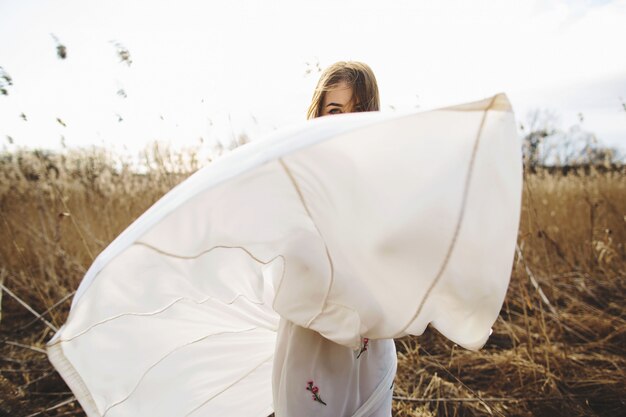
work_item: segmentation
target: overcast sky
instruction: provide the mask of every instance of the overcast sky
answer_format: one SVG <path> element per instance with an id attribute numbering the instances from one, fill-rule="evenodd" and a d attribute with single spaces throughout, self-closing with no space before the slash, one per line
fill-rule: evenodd
<path id="1" fill-rule="evenodd" d="M 603 0 L 372 1 L 368 0 L 176 1 L 0 0 L 0 64 L 13 80 L 8 96 L 0 96 L 0 139 L 6 148 L 21 146 L 57 148 L 63 135 L 67 145 L 105 144 L 113 148 L 135 150 L 155 139 L 181 144 L 197 143 L 201 136 L 207 145 L 245 131 L 254 139 L 275 128 L 303 120 L 319 73 L 306 71 L 317 63 L 323 68 L 338 60 L 362 60 L 373 68 L 379 83 L 383 111 L 426 109 L 485 98 L 501 91 L 508 94 L 519 122 L 525 122 L 528 110 L 546 107 L 559 115 L 562 129 L 579 122 L 579 113 L 583 114 L 582 128 L 595 133 L 601 141 L 626 149 L 626 112 L 621 101 L 626 101 L 626 0 Z M 120 62 L 114 42 L 122 44 L 131 53 L 132 65 Z M 58 59 L 53 33 L 67 49 L 67 59 Z M 126 99 L 116 93 L 120 88 L 126 92 Z M 6 136 L 13 138 L 14 144 L 9 146 Z"/>

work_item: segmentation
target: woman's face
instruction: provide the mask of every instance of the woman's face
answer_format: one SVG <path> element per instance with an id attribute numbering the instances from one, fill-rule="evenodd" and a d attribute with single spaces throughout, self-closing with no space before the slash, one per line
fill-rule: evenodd
<path id="1" fill-rule="evenodd" d="M 353 111 L 352 104 L 352 100 L 353 90 L 345 81 L 341 81 L 330 89 L 331 90 L 325 92 L 322 107 L 321 116 L 344 113 L 348 113 Z"/>

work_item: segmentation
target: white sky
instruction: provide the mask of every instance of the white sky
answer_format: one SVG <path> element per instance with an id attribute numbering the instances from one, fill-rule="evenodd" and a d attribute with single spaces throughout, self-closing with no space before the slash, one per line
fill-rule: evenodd
<path id="1" fill-rule="evenodd" d="M 510 96 L 518 120 L 524 122 L 529 108 L 551 108 L 561 116 L 562 129 L 578 122 L 579 111 L 585 116 L 582 128 L 593 132 L 604 142 L 626 149 L 626 114 L 619 99 L 626 101 L 626 0 L 588 0 L 384 1 L 356 0 L 176 1 L 0 0 L 0 64 L 14 80 L 7 96 L 0 96 L 0 140 L 6 146 L 59 147 L 62 134 L 67 145 L 105 144 L 113 148 L 136 150 L 154 139 L 192 145 L 202 136 L 207 144 L 219 138 L 225 143 L 232 134 L 246 131 L 253 139 L 276 127 L 303 120 L 319 73 L 306 76 L 307 62 L 319 62 L 322 68 L 338 60 L 362 60 L 373 68 L 379 83 L 383 111 L 432 108 L 480 99 L 502 91 Z M 131 66 L 119 62 L 112 39 L 129 49 L 133 62 Z M 67 60 L 58 59 L 52 33 L 68 48 Z M 126 100 L 115 93 L 124 87 Z M 11 136 L 16 144 L 7 145 L 6 135 Z M 67 124 L 65 128 L 55 120 L 58 116 Z"/>

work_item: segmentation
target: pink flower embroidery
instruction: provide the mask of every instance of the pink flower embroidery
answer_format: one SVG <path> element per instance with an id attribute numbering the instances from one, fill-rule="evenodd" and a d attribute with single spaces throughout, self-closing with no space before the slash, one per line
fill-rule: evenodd
<path id="1" fill-rule="evenodd" d="M 363 344 L 357 356 L 357 360 L 366 350 L 367 352 L 368 347 L 369 339 L 367 338 L 363 338 Z"/>
<path id="2" fill-rule="evenodd" d="M 309 380 L 307 383 L 307 387 L 306 388 L 307 390 L 312 392 L 312 399 L 315 401 L 319 402 L 324 405 L 327 405 L 321 398 L 318 393 L 319 393 L 319 389 L 316 385 L 315 387 L 313 380 Z"/>

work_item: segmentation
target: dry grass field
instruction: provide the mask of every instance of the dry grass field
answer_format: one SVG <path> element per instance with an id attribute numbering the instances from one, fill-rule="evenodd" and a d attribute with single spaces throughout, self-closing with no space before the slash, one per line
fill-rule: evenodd
<path id="1" fill-rule="evenodd" d="M 624 416 L 626 411 L 626 169 L 603 172 L 593 168 L 587 173 L 551 174 L 543 170 L 525 176 L 522 215 L 516 255 L 507 297 L 488 344 L 479 352 L 471 352 L 454 345 L 429 328 L 424 335 L 397 340 L 399 366 L 395 386 L 394 416 L 421 416 Z M 200 164 L 197 160 L 154 152 L 146 160 L 145 174 L 137 174 L 103 151 L 66 151 L 61 157 L 21 153 L 0 155 L 0 295 L 0 416 L 63 416 L 84 414 L 68 388 L 46 359 L 45 343 L 65 320 L 73 293 L 95 256 L 141 213 Z"/>

